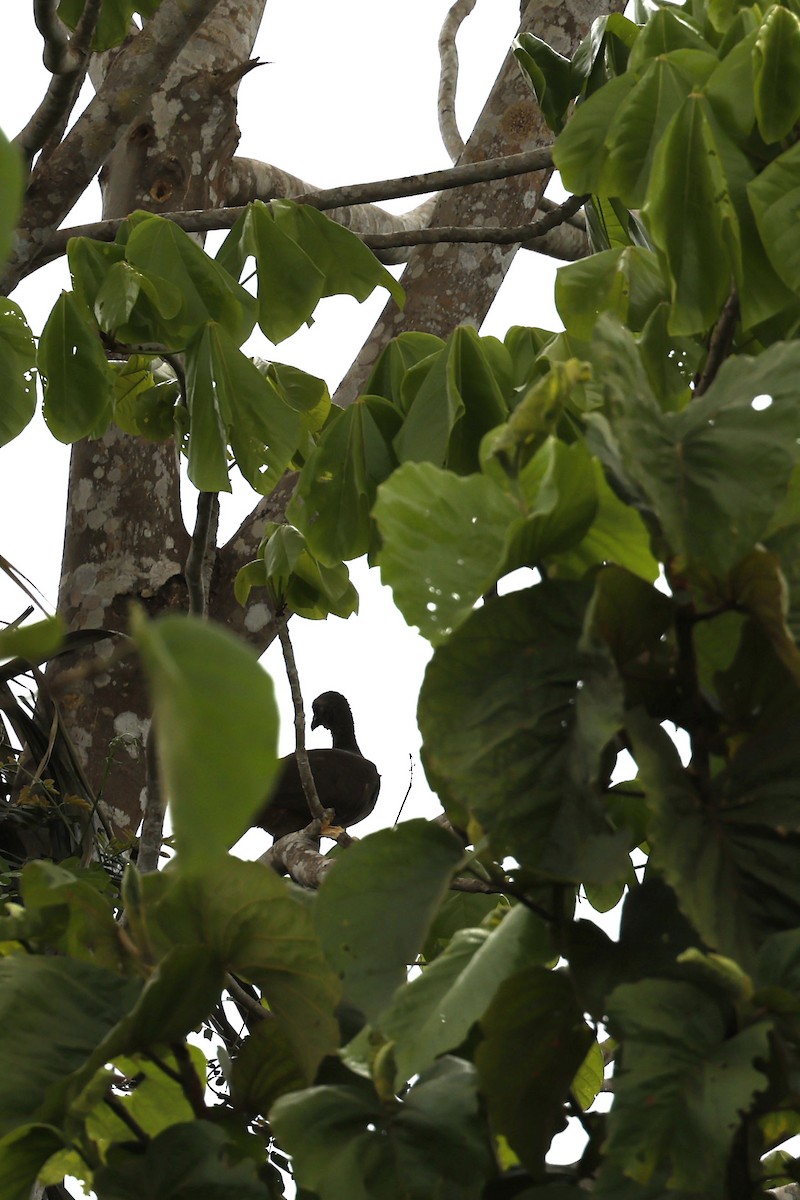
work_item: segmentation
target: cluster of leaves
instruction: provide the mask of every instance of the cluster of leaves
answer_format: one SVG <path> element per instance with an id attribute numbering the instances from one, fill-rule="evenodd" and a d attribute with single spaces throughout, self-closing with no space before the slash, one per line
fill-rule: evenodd
<path id="1" fill-rule="evenodd" d="M 750 1195 L 800 1175 L 800 1162 L 774 1148 L 800 1130 L 800 800 L 800 422 L 799 259 L 788 216 L 797 204 L 800 17 L 793 7 L 698 1 L 654 8 L 640 26 L 618 15 L 600 20 L 571 63 L 530 37 L 517 52 L 557 136 L 555 159 L 567 186 L 590 193 L 595 255 L 560 270 L 556 296 L 564 332 L 513 328 L 502 342 L 460 327 L 447 340 L 407 333 L 386 348 L 356 405 L 333 413 L 323 385 L 281 367 L 258 368 L 239 349 L 256 321 L 273 341 L 299 326 L 322 295 L 393 281 L 318 214 L 286 204 L 252 207 L 214 261 L 157 218 L 135 214 L 112 246 L 71 245 L 74 293 L 59 300 L 38 349 L 50 428 L 67 439 L 101 431 L 109 420 L 181 440 L 198 487 L 226 488 L 229 451 L 250 483 L 265 491 L 290 463 L 301 468 L 286 526 L 268 530 L 259 558 L 239 576 L 240 599 L 260 585 L 303 616 L 347 615 L 355 605 L 345 562 L 366 553 L 379 565 L 402 613 L 435 647 L 418 704 L 426 773 L 473 852 L 445 829 L 417 821 L 368 837 L 338 858 L 315 897 L 226 852 L 259 806 L 275 764 L 275 711 L 269 683 L 251 656 L 226 633 L 180 617 L 137 623 L 133 633 L 152 686 L 163 784 L 171 799 L 178 856 L 166 871 L 141 879 L 132 865 L 116 898 L 96 870 L 31 863 L 21 874 L 22 903 L 0 921 L 2 1001 L 13 1037 L 0 1087 L 0 1193 L 23 1200 L 34 1179 L 79 1175 L 101 1196 L 281 1196 L 286 1153 L 301 1193 L 321 1197 L 578 1199 L 588 1178 L 598 1196 L 626 1200 Z M 21 313 L 6 307 L 0 329 L 6 365 L 21 379 L 8 430 L 24 421 L 34 358 Z M 569 1114 L 579 1116 L 589 1137 L 580 1162 L 557 1170 L 544 1160 Z M 210 1103 L 200 1060 L 184 1039 L 206 1021 L 223 1040 Z M 579 889 L 601 910 L 625 897 L 618 940 L 574 916 Z M 615 1061 L 610 1112 L 588 1112 L 603 1081 L 603 1028 Z M 185 381 L 152 371 L 152 345 L 186 357 Z M 257 259 L 258 299 L 237 284 L 248 255 Z M 246 1027 L 237 1033 L 220 998 L 226 988 L 241 1004 Z M 448 890 L 454 871 L 468 871 L 483 894 Z M 109 366 L 97 330 L 127 355 L 124 367 Z M 684 758 L 663 725 L 679 729 Z"/>

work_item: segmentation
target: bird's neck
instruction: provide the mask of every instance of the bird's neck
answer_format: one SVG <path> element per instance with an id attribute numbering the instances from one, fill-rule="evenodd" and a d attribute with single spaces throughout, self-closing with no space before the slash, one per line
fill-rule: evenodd
<path id="1" fill-rule="evenodd" d="M 355 738 L 354 729 L 352 718 L 344 716 L 337 723 L 335 727 L 330 729 L 332 740 L 333 748 L 351 752 L 351 753 L 362 754 Z"/>

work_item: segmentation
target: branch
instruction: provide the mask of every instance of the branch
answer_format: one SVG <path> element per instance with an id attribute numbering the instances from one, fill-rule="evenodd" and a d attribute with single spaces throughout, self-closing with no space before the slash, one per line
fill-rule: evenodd
<path id="1" fill-rule="evenodd" d="M 27 124 L 14 140 L 24 156 L 29 167 L 37 151 L 45 147 L 39 166 L 61 140 L 86 75 L 90 57 L 90 51 L 100 11 L 102 0 L 88 0 L 74 32 L 59 63 L 61 69 L 54 70 L 44 98 Z M 47 66 L 47 42 L 44 60 Z M 56 15 L 55 20 L 61 25 Z"/>
<path id="2" fill-rule="evenodd" d="M 287 874 L 300 886 L 313 890 L 317 889 L 334 863 L 334 859 L 323 856 L 319 851 L 321 832 L 321 822 L 313 821 L 305 829 L 291 833 L 278 840 L 258 861 L 282 875 Z"/>
<path id="3" fill-rule="evenodd" d="M 739 314 L 739 304 L 737 288 L 733 286 L 723 308 L 721 315 L 710 336 L 707 357 L 701 370 L 695 380 L 694 397 L 702 396 L 713 382 L 720 367 L 730 351 Z"/>
<path id="4" fill-rule="evenodd" d="M 420 245 L 444 243 L 489 243 L 499 245 L 508 245 L 528 242 L 539 237 L 568 220 L 580 210 L 588 199 L 588 195 L 573 196 L 532 223 L 505 229 L 493 227 L 468 226 L 437 227 L 380 235 L 365 235 L 362 240 L 372 249 L 401 245 Z"/>
<path id="5" fill-rule="evenodd" d="M 330 810 L 324 809 L 320 801 L 311 769 L 305 744 L 305 718 L 297 668 L 286 619 L 282 616 L 278 621 L 278 632 L 291 691 L 294 709 L 296 746 L 295 751 L 300 779 L 312 819 L 325 825 L 330 816 Z"/>
<path id="6" fill-rule="evenodd" d="M 538 149 L 437 171 L 373 182 L 305 192 L 291 197 L 297 204 L 309 204 L 322 211 L 421 194 L 432 191 L 442 191 L 521 175 L 547 168 L 552 164 L 551 147 L 546 146 Z M 88 237 L 102 241 L 113 241 L 125 218 L 117 218 L 59 230 L 47 241 L 35 263 L 35 269 L 64 254 L 67 243 L 72 237 Z M 191 233 L 230 229 L 246 210 L 246 203 L 223 208 L 162 213 L 164 218 L 172 221 L 185 231 Z M 249 198 L 274 198 L 266 195 Z"/>
<path id="7" fill-rule="evenodd" d="M 454 163 L 464 151 L 464 142 L 459 133 L 455 111 L 455 100 L 457 87 L 459 63 L 455 40 L 459 28 L 463 21 L 474 9 L 476 0 L 455 0 L 443 23 L 438 40 L 438 45 L 440 60 L 440 76 L 438 98 L 438 115 L 439 127 L 446 150 Z"/>
<path id="8" fill-rule="evenodd" d="M 34 0 L 33 9 L 35 23 L 44 40 L 43 61 L 47 70 L 53 74 L 59 74 L 70 69 L 70 40 L 67 28 L 58 15 L 59 0 Z"/>
<path id="9" fill-rule="evenodd" d="M 165 804 L 161 788 L 155 745 L 155 734 L 151 723 L 145 742 L 146 784 L 146 802 L 139 843 L 139 851 L 137 861 L 137 868 L 141 875 L 157 871 L 163 838 L 163 826 L 165 814 Z"/>
<path id="10" fill-rule="evenodd" d="M 190 614 L 206 618 L 208 603 L 208 587 L 216 546 L 216 537 L 219 514 L 219 497 L 217 492 L 201 491 L 198 496 L 196 521 L 186 561 L 184 573 L 188 592 Z"/>
<path id="11" fill-rule="evenodd" d="M 219 0 L 164 0 L 158 11 L 145 27 L 115 58 L 100 88 L 68 135 L 49 159 L 30 187 L 17 233 L 13 255 L 0 282 L 0 294 L 9 295 L 18 282 L 30 269 L 42 246 L 73 206 L 95 175 L 120 137 L 164 80 L 176 57 L 191 35 L 214 8 Z"/>

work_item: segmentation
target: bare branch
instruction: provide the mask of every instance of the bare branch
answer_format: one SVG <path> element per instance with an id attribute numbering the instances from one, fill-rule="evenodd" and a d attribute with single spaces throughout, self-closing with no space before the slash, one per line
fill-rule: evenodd
<path id="1" fill-rule="evenodd" d="M 258 861 L 274 870 L 279 874 L 287 874 L 300 886 L 315 890 L 319 887 L 328 871 L 333 865 L 335 860 L 322 855 L 319 851 L 321 825 L 316 820 L 303 830 L 291 833 L 278 840 Z"/>
<path id="2" fill-rule="evenodd" d="M 330 810 L 324 809 L 320 801 L 311 769 L 305 744 L 305 719 L 302 696 L 297 668 L 286 619 L 282 617 L 278 619 L 278 632 L 291 691 L 294 709 L 296 746 L 295 751 L 300 779 L 312 819 L 321 821 L 324 825 L 330 816 Z"/>
<path id="3" fill-rule="evenodd" d="M 219 514 L 219 496 L 217 492 L 200 491 L 198 497 L 196 522 L 191 540 L 184 571 L 187 586 L 190 614 L 206 618 L 208 605 L 208 587 L 215 555 L 217 530 Z"/>
<path id="4" fill-rule="evenodd" d="M 588 198 L 587 194 L 571 197 L 561 205 L 555 207 L 532 223 L 507 229 L 491 227 L 471 226 L 436 227 L 382 235 L 365 235 L 363 239 L 366 245 L 374 249 L 397 245 L 416 245 L 446 243 L 488 243 L 503 245 L 528 242 L 540 236 L 566 221 L 581 209 Z"/>
<path id="5" fill-rule="evenodd" d="M 709 339 L 708 351 L 704 364 L 695 381 L 694 396 L 698 397 L 704 394 L 713 382 L 720 367 L 730 351 L 740 310 L 737 288 L 733 286 L 724 306 L 720 317 L 713 330 Z"/>
<path id="6" fill-rule="evenodd" d="M 145 744 L 146 768 L 146 803 L 139 843 L 137 867 L 141 875 L 157 871 L 163 838 L 163 826 L 165 814 L 165 801 L 162 793 L 155 746 L 155 735 L 151 722 Z"/>
<path id="7" fill-rule="evenodd" d="M 440 76 L 438 98 L 438 115 L 439 127 L 445 147 L 453 162 L 457 161 L 463 152 L 464 144 L 459 132 L 455 112 L 455 102 L 457 87 L 459 61 L 455 41 L 457 33 L 463 21 L 474 9 L 476 0 L 455 0 L 443 23 L 438 40 L 438 45 L 440 60 Z"/>
<path id="8" fill-rule="evenodd" d="M 17 234 L 13 256 L 0 282 L 0 293 L 8 295 L 30 267 L 32 261 L 93 178 L 120 136 L 164 80 L 176 56 L 196 29 L 217 4 L 218 0 L 164 0 L 156 15 L 145 27 L 115 58 L 102 85 L 66 138 L 52 155 L 29 189 Z"/>
<path id="9" fill-rule="evenodd" d="M 379 181 L 304 192 L 290 196 L 296 203 L 310 204 L 323 212 L 348 206 L 367 204 L 375 201 L 411 196 L 431 191 L 441 191 L 526 174 L 552 165 L 551 145 L 531 151 L 477 162 L 437 171 Z M 244 212 L 247 205 L 241 204 L 224 208 L 162 213 L 163 218 L 173 221 L 188 233 L 230 229 Z M 120 218 L 92 223 L 60 230 L 51 237 L 34 264 L 34 269 L 62 255 L 70 237 L 89 237 L 103 241 L 113 241 L 124 219 Z M 266 194 L 249 198 L 274 198 Z M 274 177 L 280 182 L 282 173 Z M 253 160 L 233 160 L 246 163 Z M 283 175 L 284 181 L 293 177 Z"/>
<path id="10" fill-rule="evenodd" d="M 58 74 L 70 71 L 72 66 L 70 62 L 70 42 L 68 30 L 58 15 L 59 0 L 34 0 L 33 9 L 35 23 L 44 40 L 43 61 L 47 70 L 53 74 Z"/>

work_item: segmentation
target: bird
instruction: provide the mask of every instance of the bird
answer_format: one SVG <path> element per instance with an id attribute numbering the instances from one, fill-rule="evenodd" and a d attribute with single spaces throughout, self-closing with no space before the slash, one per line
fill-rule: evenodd
<path id="1" fill-rule="evenodd" d="M 311 749 L 307 753 L 322 808 L 333 809 L 335 825 L 346 828 L 366 818 L 374 808 L 380 788 L 380 776 L 374 763 L 364 757 L 356 741 L 352 713 L 347 699 L 340 692 L 328 691 L 316 697 L 312 705 L 311 730 L 321 726 L 331 731 L 333 746 L 329 749 Z M 312 819 L 300 777 L 295 753 L 282 759 L 270 797 L 253 823 L 271 834 L 275 840 L 306 827 Z"/>

